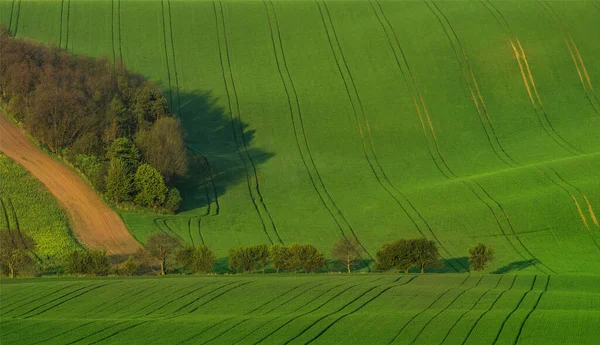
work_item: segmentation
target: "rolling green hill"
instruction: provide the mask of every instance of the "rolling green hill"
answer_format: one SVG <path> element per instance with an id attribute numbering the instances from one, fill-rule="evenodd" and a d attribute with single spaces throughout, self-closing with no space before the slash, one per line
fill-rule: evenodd
<path id="1" fill-rule="evenodd" d="M 496 248 L 494 271 L 532 273 L 600 273 L 600 91 L 600 46 L 596 43 L 600 33 L 598 1 L 541 2 L 505 1 L 409 1 L 312 2 L 304 1 L 65 1 L 1 1 L 0 19 L 16 36 L 51 42 L 76 54 L 105 55 L 160 83 L 187 131 L 186 141 L 194 160 L 190 178 L 180 183 L 185 200 L 184 211 L 173 217 L 122 212 L 122 216 L 133 234 L 143 242 L 152 231 L 166 231 L 194 243 L 205 242 L 223 257 L 230 246 L 259 243 L 312 243 L 328 253 L 333 243 L 342 236 L 356 236 L 372 258 L 382 243 L 398 238 L 423 236 L 438 241 L 448 271 L 464 271 L 467 248 L 481 241 Z"/>

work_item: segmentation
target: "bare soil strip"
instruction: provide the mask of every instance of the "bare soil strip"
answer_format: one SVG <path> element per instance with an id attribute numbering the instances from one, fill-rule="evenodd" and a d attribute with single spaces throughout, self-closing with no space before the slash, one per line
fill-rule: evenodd
<path id="1" fill-rule="evenodd" d="M 8 118 L 1 112 L 0 117 L 0 151 L 22 166 L 43 183 L 67 211 L 71 221 L 71 226 L 78 239 L 89 249 L 105 249 L 109 255 L 125 255 L 132 254 L 140 248 L 140 244 L 133 238 L 119 216 L 73 171 L 32 144 Z"/>

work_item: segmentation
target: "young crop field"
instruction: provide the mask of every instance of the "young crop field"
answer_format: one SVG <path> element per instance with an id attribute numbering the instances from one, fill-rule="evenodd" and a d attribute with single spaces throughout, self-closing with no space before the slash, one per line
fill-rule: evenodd
<path id="1" fill-rule="evenodd" d="M 194 162 L 190 177 L 179 183 L 184 199 L 183 211 L 172 217 L 126 212 L 120 214 L 135 237 L 143 243 L 152 232 L 163 231 L 193 244 L 206 243 L 223 259 L 231 246 L 264 243 L 313 243 L 326 253 L 341 236 L 356 237 L 372 259 L 381 244 L 399 238 L 425 237 L 438 242 L 447 272 L 465 272 L 467 249 L 480 241 L 495 248 L 497 258 L 490 270 L 500 273 L 549 274 L 600 273 L 600 63 L 599 1 L 242 1 L 38 1 L 0 1 L 0 21 L 19 38 L 30 38 L 58 45 L 74 53 L 108 57 L 160 83 L 186 131 L 186 143 Z M 524 301 L 523 308 L 531 308 L 547 280 L 544 275 Z M 516 333 L 506 331 L 497 341 L 505 341 Z M 397 340 L 410 343 L 414 334 Z M 144 325 L 131 329 L 143 334 Z M 519 327 L 510 319 L 505 327 Z"/>
<path id="2" fill-rule="evenodd" d="M 51 271 L 62 264 L 61 259 L 67 253 L 78 247 L 77 243 L 71 236 L 66 213 L 58 204 L 54 198 L 41 182 L 32 176 L 25 170 L 3 154 L 0 153 L 0 228 L 9 230 L 13 236 L 20 236 L 22 231 L 31 236 L 37 242 L 36 256 L 42 266 L 47 270 Z"/>
<path id="3" fill-rule="evenodd" d="M 600 296 L 597 287 L 600 283 L 599 276 L 493 275 L 391 275 L 359 274 L 354 276 L 340 275 L 255 276 L 235 277 L 230 276 L 112 279 L 58 279 L 3 281 L 0 338 L 8 344 L 308 344 L 540 344 L 539 340 L 544 338 L 543 344 L 596 344 L 600 317 Z"/>

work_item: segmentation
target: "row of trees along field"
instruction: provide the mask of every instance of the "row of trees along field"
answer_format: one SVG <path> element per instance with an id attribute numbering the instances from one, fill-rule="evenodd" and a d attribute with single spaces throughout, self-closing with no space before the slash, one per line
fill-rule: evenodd
<path id="1" fill-rule="evenodd" d="M 151 234 L 146 243 L 145 247 L 119 265 L 112 265 L 104 251 L 86 251 L 81 249 L 75 250 L 65 257 L 64 273 L 79 275 L 105 275 L 112 274 L 123 275 L 146 274 L 152 273 L 163 275 L 173 272 L 184 274 L 208 273 L 214 270 L 216 259 L 214 252 L 206 245 L 193 246 L 189 244 L 182 244 L 178 239 L 162 232 Z M 261 244 L 257 245 L 231 248 L 227 259 L 229 269 L 242 273 L 251 273 L 259 268 L 264 274 L 267 267 L 271 266 L 276 273 L 280 271 L 314 273 L 325 268 L 328 263 L 324 254 L 311 244 L 270 245 Z M 417 267 L 423 275 L 426 268 L 440 266 L 440 259 L 436 243 L 422 238 L 417 239 L 401 239 L 384 245 L 377 253 L 376 270 L 387 271 L 394 268 L 399 272 L 409 273 L 410 268 Z M 35 241 L 24 232 L 18 237 L 12 236 L 8 230 L 0 230 L 0 268 L 4 274 L 10 276 L 35 274 L 36 261 L 33 253 L 36 246 Z M 356 240 L 341 238 L 332 249 L 332 254 L 335 261 L 327 270 L 332 271 L 338 270 L 342 265 L 349 274 L 354 267 L 364 264 L 361 248 Z M 480 272 L 493 258 L 493 249 L 481 243 L 469 250 L 469 259 L 472 269 Z"/>
<path id="2" fill-rule="evenodd" d="M 22 39 L 13 39 L 7 30 L 0 28 L 0 100 L 2 104 L 23 126 L 26 131 L 49 150 L 78 167 L 98 191 L 120 207 L 141 207 L 164 212 L 174 212 L 180 207 L 181 199 L 179 191 L 172 186 L 174 178 L 186 175 L 188 164 L 180 122 L 169 112 L 167 101 L 158 86 L 139 75 L 129 72 L 121 65 L 115 66 L 105 58 L 93 59 L 86 56 L 74 56 L 56 47 L 50 47 Z"/>

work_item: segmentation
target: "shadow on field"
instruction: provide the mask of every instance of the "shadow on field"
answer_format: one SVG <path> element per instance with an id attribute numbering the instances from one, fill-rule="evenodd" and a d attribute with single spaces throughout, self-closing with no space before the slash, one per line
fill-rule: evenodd
<path id="1" fill-rule="evenodd" d="M 176 181 L 176 185 L 181 192 L 183 200 L 181 211 L 197 209 L 210 205 L 207 213 L 214 215 L 218 213 L 218 198 L 224 194 L 229 186 L 238 183 L 247 178 L 247 173 L 254 182 L 254 169 L 271 158 L 274 154 L 250 146 L 256 135 L 255 131 L 248 128 L 248 124 L 230 116 L 229 110 L 224 109 L 217 104 L 217 99 L 209 92 L 179 92 L 180 108 L 173 107 L 173 111 L 179 115 L 185 134 L 185 141 L 190 158 L 189 175 Z"/>
<path id="2" fill-rule="evenodd" d="M 499 268 L 491 273 L 494 274 L 505 274 L 514 271 L 519 271 L 539 263 L 539 261 L 535 259 L 529 259 L 531 260 L 516 261 L 504 266 Z"/>

